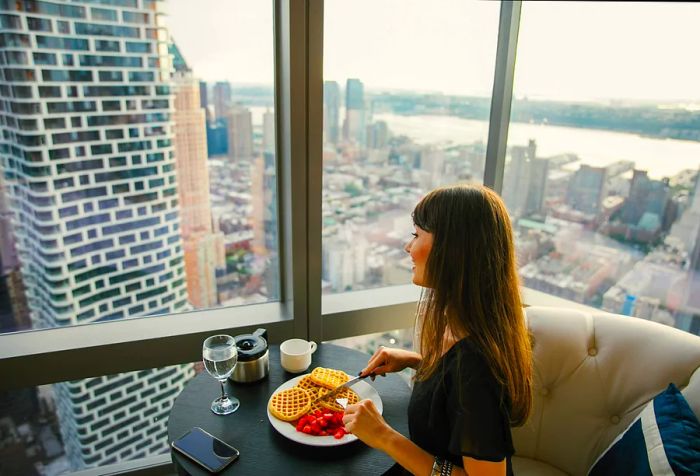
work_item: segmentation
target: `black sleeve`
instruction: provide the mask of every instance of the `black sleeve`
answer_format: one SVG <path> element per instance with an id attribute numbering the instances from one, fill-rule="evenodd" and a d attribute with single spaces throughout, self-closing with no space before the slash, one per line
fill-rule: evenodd
<path id="1" fill-rule="evenodd" d="M 451 425 L 449 448 L 450 453 L 490 461 L 500 461 L 513 454 L 508 418 L 500 407 L 500 392 L 483 358 L 465 349 L 460 350 L 451 365 L 447 401 L 449 415 L 454 415 Z"/>

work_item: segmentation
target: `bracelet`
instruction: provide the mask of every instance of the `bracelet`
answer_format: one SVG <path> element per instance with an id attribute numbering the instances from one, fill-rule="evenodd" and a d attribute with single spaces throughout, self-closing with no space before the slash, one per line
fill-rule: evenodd
<path id="1" fill-rule="evenodd" d="M 449 476 L 452 474 L 453 464 L 452 462 L 443 459 L 436 456 L 433 463 L 432 470 L 430 476 Z"/>

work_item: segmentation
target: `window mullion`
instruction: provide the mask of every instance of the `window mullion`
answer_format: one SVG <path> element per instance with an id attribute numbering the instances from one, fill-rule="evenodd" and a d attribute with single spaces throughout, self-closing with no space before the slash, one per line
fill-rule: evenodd
<path id="1" fill-rule="evenodd" d="M 484 174 L 484 184 L 500 194 L 502 190 L 508 134 L 510 118 L 515 66 L 521 9 L 521 1 L 502 1 L 501 6 L 497 50 L 490 114 L 488 141 Z"/>
<path id="2" fill-rule="evenodd" d="M 318 341 L 322 341 L 323 333 L 322 302 L 321 297 L 322 265 L 322 199 L 323 165 L 322 157 L 323 139 L 323 52 L 324 4 L 323 0 L 310 0 L 308 4 L 307 20 L 308 90 L 307 105 L 308 109 L 307 154 L 308 166 L 307 173 L 308 245 L 308 262 L 307 289 L 309 314 L 308 320 L 309 338 Z"/>
<path id="3" fill-rule="evenodd" d="M 275 62 L 277 137 L 279 208 L 281 297 L 285 315 L 294 316 L 294 334 L 298 337 L 309 338 L 309 283 L 308 262 L 309 252 L 308 217 L 308 108 L 308 75 L 307 28 L 308 6 L 307 1 L 275 0 Z"/>

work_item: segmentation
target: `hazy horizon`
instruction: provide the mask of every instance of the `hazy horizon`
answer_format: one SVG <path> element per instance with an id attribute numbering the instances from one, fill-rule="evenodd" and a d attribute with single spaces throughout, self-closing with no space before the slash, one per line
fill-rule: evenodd
<path id="1" fill-rule="evenodd" d="M 700 43 L 700 33 L 695 26 L 700 15 L 700 4 L 560 2 L 523 2 L 514 91 L 514 98 L 563 102 L 649 102 L 657 104 L 700 104 L 700 64 L 692 60 L 696 44 Z M 360 78 L 368 90 L 401 91 L 487 98 L 491 95 L 500 6 L 498 2 L 465 2 L 458 0 L 443 0 L 427 9 L 422 0 L 356 0 L 350 3 L 338 0 L 326 0 L 324 18 L 324 78 L 344 84 L 347 78 Z M 208 82 L 224 80 L 237 84 L 261 85 L 273 83 L 273 34 L 272 3 L 255 0 L 167 0 L 165 23 L 196 76 Z"/>

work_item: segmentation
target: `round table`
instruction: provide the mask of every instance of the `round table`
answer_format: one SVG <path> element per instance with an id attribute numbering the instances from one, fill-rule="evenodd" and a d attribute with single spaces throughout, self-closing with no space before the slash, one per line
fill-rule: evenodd
<path id="1" fill-rule="evenodd" d="M 286 372 L 280 365 L 279 346 L 270 345 L 270 375 L 261 381 L 247 384 L 228 382 L 226 391 L 240 399 L 241 406 L 235 413 L 225 416 L 214 415 L 210 409 L 211 402 L 220 394 L 220 383 L 203 371 L 189 382 L 174 402 L 168 421 L 168 440 L 172 442 L 193 427 L 198 426 L 240 450 L 240 458 L 219 474 L 242 475 L 276 474 L 291 475 L 321 474 L 326 475 L 382 474 L 393 465 L 393 460 L 385 454 L 358 441 L 334 447 L 313 447 L 292 441 L 279 434 L 268 421 L 267 404 L 270 396 L 278 386 L 297 375 Z M 380 395 L 384 406 L 383 415 L 389 425 L 404 435 L 408 435 L 407 410 L 411 390 L 397 374 L 389 374 L 384 378 L 380 377 L 371 383 Z M 317 366 L 341 369 L 354 375 L 365 366 L 369 356 L 359 351 L 330 344 L 321 344 L 313 355 L 310 370 Z M 205 475 L 210 473 L 179 453 L 171 449 L 172 460 L 180 474 Z"/>

